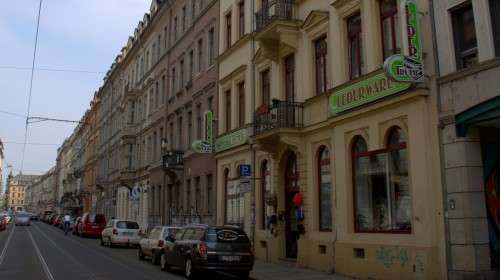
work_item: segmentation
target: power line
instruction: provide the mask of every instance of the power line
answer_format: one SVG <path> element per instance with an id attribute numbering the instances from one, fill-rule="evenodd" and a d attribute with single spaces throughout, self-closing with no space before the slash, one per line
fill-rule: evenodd
<path id="1" fill-rule="evenodd" d="M 24 162 L 26 149 L 26 145 L 28 136 L 28 128 L 30 115 L 31 105 L 32 92 L 34 76 L 35 65 L 36 59 L 36 55 L 38 42 L 38 38 L 40 22 L 41 13 L 42 5 L 43 0 L 39 0 L 39 5 L 37 21 L 35 38 L 33 55 L 31 71 L 30 85 L 29 89 L 28 104 L 26 118 L 24 141 L 22 156 L 21 167 L 21 173 L 24 167 Z"/>
<path id="2" fill-rule="evenodd" d="M 3 141 L 4 144 L 8 144 L 23 145 L 27 145 L 44 146 L 58 146 L 61 144 L 44 143 L 32 143 L 17 142 L 7 141 Z"/>
<path id="3" fill-rule="evenodd" d="M 25 119 L 26 117 L 27 116 L 16 113 L 2 110 L 1 110 L 0 109 L 0 113 L 1 113 L 9 115 L 14 116 Z"/>
<path id="4" fill-rule="evenodd" d="M 106 72 L 98 71 L 78 70 L 76 69 L 66 69 L 46 68 L 35 68 L 36 71 L 58 72 L 77 73 L 97 74 L 103 74 Z M 21 70 L 31 70 L 31 68 L 27 67 L 7 66 L 0 66 L 0 69 L 4 69 Z"/>

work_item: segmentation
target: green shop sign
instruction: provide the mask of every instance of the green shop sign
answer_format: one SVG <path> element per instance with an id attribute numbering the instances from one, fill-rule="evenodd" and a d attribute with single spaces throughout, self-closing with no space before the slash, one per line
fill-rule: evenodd
<path id="1" fill-rule="evenodd" d="M 422 49 L 420 35 L 419 18 L 416 0 L 402 0 L 399 13 L 405 16 L 401 17 L 402 23 L 403 43 L 403 55 L 397 54 L 390 56 L 384 63 L 384 68 L 388 76 L 395 81 L 402 82 L 410 82 L 412 83 L 423 82 L 424 78 L 424 72 L 422 54 Z"/>
<path id="2" fill-rule="evenodd" d="M 330 96 L 329 100 L 330 114 L 336 114 L 379 99 L 396 93 L 407 89 L 412 85 L 409 83 L 404 83 L 396 82 L 390 79 L 388 79 L 384 72 L 378 72 L 372 76 L 354 84 L 342 88 L 336 91 Z"/>
<path id="3" fill-rule="evenodd" d="M 212 153 L 213 151 L 213 113 L 212 111 L 208 111 L 206 112 L 205 113 L 205 139 L 203 140 L 195 140 L 192 144 L 192 148 L 194 152 L 199 153 Z"/>
<path id="4" fill-rule="evenodd" d="M 248 140 L 248 130 L 246 129 L 242 129 L 237 131 L 236 131 L 216 139 L 215 144 L 215 152 L 221 152 L 238 146 L 246 144 Z"/>

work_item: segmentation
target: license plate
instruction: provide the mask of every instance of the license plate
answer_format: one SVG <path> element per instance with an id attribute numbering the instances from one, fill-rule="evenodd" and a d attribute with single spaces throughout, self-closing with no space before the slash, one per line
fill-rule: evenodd
<path id="1" fill-rule="evenodd" d="M 221 260 L 225 262 L 239 262 L 241 258 L 240 256 L 221 256 Z"/>
<path id="2" fill-rule="evenodd" d="M 131 232 L 123 232 L 123 235 L 127 236 L 131 236 L 134 234 Z"/>
<path id="3" fill-rule="evenodd" d="M 92 229 L 98 229 L 98 226 L 91 226 Z"/>

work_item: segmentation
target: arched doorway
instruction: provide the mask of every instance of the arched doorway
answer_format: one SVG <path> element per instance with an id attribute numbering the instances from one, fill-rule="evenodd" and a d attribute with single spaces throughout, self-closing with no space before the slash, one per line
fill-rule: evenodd
<path id="1" fill-rule="evenodd" d="M 297 226 L 296 209 L 292 202 L 293 198 L 299 191 L 299 186 L 298 182 L 299 178 L 299 175 L 297 167 L 297 159 L 296 154 L 292 152 L 287 157 L 284 175 L 285 188 L 285 238 L 286 246 L 285 244 L 286 256 L 288 258 L 297 258 L 298 244 L 298 239 L 299 235 Z"/>

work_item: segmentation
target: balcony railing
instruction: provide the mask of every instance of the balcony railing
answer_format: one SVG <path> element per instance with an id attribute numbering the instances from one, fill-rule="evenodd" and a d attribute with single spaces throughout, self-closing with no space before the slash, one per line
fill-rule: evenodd
<path id="1" fill-rule="evenodd" d="M 293 14 L 294 0 L 271 0 L 266 4 L 255 14 L 256 18 L 256 31 L 263 29 L 275 20 L 293 20 Z"/>
<path id="2" fill-rule="evenodd" d="M 260 108 L 255 113 L 254 134 L 258 135 L 274 129 L 283 128 L 299 128 L 303 127 L 303 103 L 277 100 L 273 100 L 271 107 L 265 106 Z"/>
<path id="3" fill-rule="evenodd" d="M 167 151 L 163 156 L 163 168 L 167 169 L 171 169 L 182 168 L 183 166 L 183 156 L 185 154 L 181 151 Z"/>

